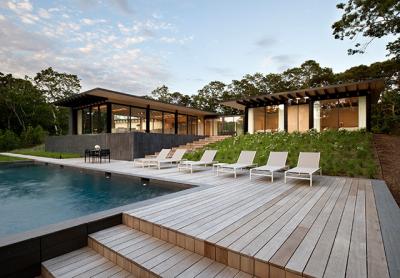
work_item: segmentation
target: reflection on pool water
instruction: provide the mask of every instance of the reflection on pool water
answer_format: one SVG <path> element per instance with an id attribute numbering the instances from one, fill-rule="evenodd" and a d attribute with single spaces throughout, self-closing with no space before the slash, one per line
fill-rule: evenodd
<path id="1" fill-rule="evenodd" d="M 177 188 L 171 188 L 156 186 L 151 181 L 150 185 L 143 186 L 139 178 L 131 178 L 115 177 L 107 178 L 103 175 L 82 173 L 77 170 L 34 164 L 15 164 L 11 165 L 0 165 L 0 237 L 6 235 L 25 231 L 66 220 L 109 209 L 177 191 Z"/>

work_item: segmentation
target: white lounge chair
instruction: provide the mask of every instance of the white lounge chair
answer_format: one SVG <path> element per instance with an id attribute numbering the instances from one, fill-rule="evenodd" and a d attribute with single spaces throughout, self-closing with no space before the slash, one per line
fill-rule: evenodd
<path id="1" fill-rule="evenodd" d="M 232 164 L 219 164 L 217 168 L 217 177 L 221 171 L 221 173 L 233 173 L 235 178 L 236 178 L 237 174 L 237 170 L 241 170 L 255 166 L 257 166 L 253 163 L 256 153 L 256 151 L 241 151 L 241 152 L 238 159 L 236 163 Z"/>
<path id="2" fill-rule="evenodd" d="M 206 150 L 199 161 L 188 161 L 190 160 L 185 161 L 181 161 L 178 165 L 178 171 L 183 170 L 190 170 L 191 173 L 193 173 L 193 166 L 202 166 L 206 167 L 207 165 L 211 165 L 215 163 L 217 163 L 217 161 L 214 161 L 215 156 L 217 152 L 217 150 Z"/>
<path id="3" fill-rule="evenodd" d="M 183 157 L 187 150 L 185 149 L 176 149 L 174 153 L 171 158 L 162 159 L 153 161 L 149 163 L 149 166 L 155 166 L 159 169 L 161 169 L 161 165 L 164 164 L 171 164 L 178 163 L 182 161 Z"/>
<path id="4" fill-rule="evenodd" d="M 313 174 L 319 171 L 321 176 L 322 174 L 322 170 L 319 165 L 320 157 L 320 153 L 318 152 L 300 152 L 299 156 L 298 161 L 297 167 L 285 171 L 285 183 L 288 178 L 310 180 L 310 188 L 312 185 L 312 178 Z"/>
<path id="5" fill-rule="evenodd" d="M 145 166 L 149 166 L 149 165 L 152 161 L 153 163 L 158 160 L 162 160 L 166 159 L 171 150 L 172 149 L 162 149 L 156 157 L 152 158 L 143 158 L 135 159 L 134 162 L 134 167 L 138 165 L 142 166 L 144 168 Z"/>
<path id="6" fill-rule="evenodd" d="M 286 163 L 288 154 L 288 152 L 270 152 L 268 160 L 266 165 L 250 169 L 250 180 L 252 179 L 252 175 L 255 175 L 271 177 L 271 182 L 275 181 L 274 180 L 274 172 L 279 171 L 286 169 L 287 169 Z"/>

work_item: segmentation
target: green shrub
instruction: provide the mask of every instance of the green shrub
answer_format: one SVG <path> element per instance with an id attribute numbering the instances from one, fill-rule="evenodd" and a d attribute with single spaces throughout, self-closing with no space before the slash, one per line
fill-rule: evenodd
<path id="1" fill-rule="evenodd" d="M 42 144 L 44 141 L 46 134 L 46 133 L 40 125 L 39 125 L 34 128 L 30 125 L 26 130 L 20 134 L 21 141 L 24 147 L 29 147 Z"/>
<path id="2" fill-rule="evenodd" d="M 352 132 L 346 131 L 330 131 L 318 132 L 312 130 L 306 133 L 290 133 L 282 132 L 271 134 L 257 134 L 236 136 L 207 146 L 206 149 L 217 149 L 216 161 L 230 163 L 236 162 L 241 150 L 252 150 L 257 151 L 255 161 L 258 165 L 262 165 L 266 164 L 270 151 L 289 151 L 287 164 L 291 167 L 296 166 L 299 152 L 321 152 L 321 159 L 320 163 L 324 174 L 331 175 L 374 178 L 377 168 L 373 153 L 372 134 L 364 130 Z M 187 154 L 186 158 L 192 160 L 199 160 L 204 150 L 200 150 L 195 152 Z"/>
<path id="3" fill-rule="evenodd" d="M 6 151 L 18 148 L 19 146 L 20 148 L 20 140 L 19 138 L 13 131 L 9 130 L 5 130 L 4 132 L 0 132 L 0 151 Z"/>

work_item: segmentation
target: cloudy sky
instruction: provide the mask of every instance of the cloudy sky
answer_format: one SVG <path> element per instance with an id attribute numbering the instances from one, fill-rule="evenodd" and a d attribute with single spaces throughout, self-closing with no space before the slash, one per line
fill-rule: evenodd
<path id="1" fill-rule="evenodd" d="M 149 94 L 155 87 L 165 84 L 174 90 L 189 94 L 193 93 L 212 80 L 229 81 L 240 78 L 247 73 L 264 72 L 279 72 L 289 67 L 297 66 L 307 59 L 315 59 L 323 66 L 331 67 L 338 72 L 355 65 L 368 64 L 385 59 L 385 41 L 375 42 L 364 55 L 347 56 L 347 50 L 355 42 L 334 40 L 330 26 L 341 14 L 335 9 L 335 1 L 307 0 L 266 1 L 212 0 L 193 1 L 175 0 L 76 0 L 66 1 L 0 0 L 0 72 L 14 74 L 18 76 L 33 75 L 40 70 L 51 66 L 56 70 L 77 74 L 81 80 L 84 90 L 96 87 L 103 87 L 139 95 Z"/>

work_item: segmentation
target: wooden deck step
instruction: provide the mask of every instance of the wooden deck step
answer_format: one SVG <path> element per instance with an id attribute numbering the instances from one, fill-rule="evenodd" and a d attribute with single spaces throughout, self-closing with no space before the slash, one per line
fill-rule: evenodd
<path id="1" fill-rule="evenodd" d="M 138 277 L 119 266 L 116 263 L 112 262 L 90 248 L 85 247 L 52 259 L 42 263 L 42 277 L 45 278 L 66 277 L 64 278 L 71 277 L 82 278 L 86 277 L 101 278 L 105 277 L 122 278 L 133 278 Z"/>
<path id="2" fill-rule="evenodd" d="M 252 276 L 211 259 L 205 257 L 163 240 L 151 236 L 147 234 L 123 225 L 119 225 L 90 235 L 88 243 L 97 253 L 127 271 L 138 277 L 252 277 Z"/>

